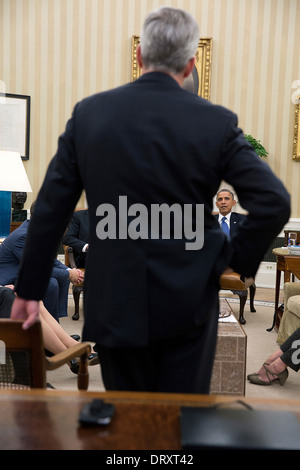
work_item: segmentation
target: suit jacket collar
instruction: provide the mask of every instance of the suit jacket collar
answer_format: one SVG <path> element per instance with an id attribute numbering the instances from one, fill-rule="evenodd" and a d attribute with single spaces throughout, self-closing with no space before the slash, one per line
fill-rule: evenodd
<path id="1" fill-rule="evenodd" d="M 168 86 L 168 87 L 172 87 L 182 89 L 180 86 L 176 81 L 176 80 L 169 75 L 165 73 L 157 71 L 158 72 L 154 71 L 153 72 L 149 72 L 142 75 L 133 83 L 151 83 L 164 84 Z"/>

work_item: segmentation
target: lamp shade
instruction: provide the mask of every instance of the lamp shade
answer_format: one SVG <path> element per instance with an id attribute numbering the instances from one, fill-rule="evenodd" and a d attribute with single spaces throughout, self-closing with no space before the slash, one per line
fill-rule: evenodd
<path id="1" fill-rule="evenodd" d="M 11 196 L 11 192 L 32 192 L 32 191 L 20 154 L 16 152 L 6 151 L 0 151 L 0 238 L 4 238 L 8 236 L 10 232 L 11 216 L 11 205 L 12 201 Z"/>
<path id="2" fill-rule="evenodd" d="M 6 151 L 0 151 L 0 191 L 8 191 L 13 192 L 17 191 L 22 192 L 32 192 L 32 190 L 25 170 L 20 154 L 16 152 Z"/>

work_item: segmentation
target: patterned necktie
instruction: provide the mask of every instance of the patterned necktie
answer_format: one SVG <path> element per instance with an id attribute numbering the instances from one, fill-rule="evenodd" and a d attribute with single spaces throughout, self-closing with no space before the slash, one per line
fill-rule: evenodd
<path id="1" fill-rule="evenodd" d="M 230 232 L 229 227 L 226 221 L 226 217 L 224 216 L 221 221 L 221 227 L 224 233 L 229 237 L 230 237 Z"/>

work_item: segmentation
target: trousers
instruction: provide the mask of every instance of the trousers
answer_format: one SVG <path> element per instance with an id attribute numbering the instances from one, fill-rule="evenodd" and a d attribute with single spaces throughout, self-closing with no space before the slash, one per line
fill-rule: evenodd
<path id="1" fill-rule="evenodd" d="M 208 394 L 209 392 L 216 345 L 219 309 L 218 300 L 212 307 L 203 325 L 195 327 L 196 334 L 190 337 L 178 338 L 168 338 L 160 340 L 152 340 L 146 347 L 107 347 L 100 344 L 95 345 L 101 359 L 101 372 L 104 385 L 107 390 L 156 392 L 169 393 L 195 393 Z"/>
<path id="2" fill-rule="evenodd" d="M 51 277 L 49 283 L 47 291 L 45 296 L 43 300 L 45 307 L 54 318 L 59 322 L 59 317 L 67 317 L 68 297 L 69 287 L 70 283 L 69 279 L 69 275 L 68 270 L 60 269 L 58 274 L 56 274 L 56 277 Z"/>
<path id="3" fill-rule="evenodd" d="M 0 318 L 10 318 L 10 314 L 12 305 L 15 298 L 15 294 L 13 290 L 9 288 L 5 287 L 0 287 Z"/>

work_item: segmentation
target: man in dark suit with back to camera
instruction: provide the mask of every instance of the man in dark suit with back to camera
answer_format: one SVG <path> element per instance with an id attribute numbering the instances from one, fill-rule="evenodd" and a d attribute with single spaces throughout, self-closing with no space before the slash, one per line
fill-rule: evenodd
<path id="1" fill-rule="evenodd" d="M 219 214 L 216 214 L 216 218 L 217 218 L 221 228 L 229 237 L 233 237 L 237 233 L 239 224 L 245 221 L 246 215 L 234 212 L 232 212 L 232 208 L 237 204 L 234 198 L 234 194 L 230 190 L 226 189 L 221 189 L 217 192 L 216 199 L 216 205 L 219 210 Z"/>
<path id="2" fill-rule="evenodd" d="M 83 339 L 97 343 L 105 388 L 117 390 L 194 393 L 208 393 L 216 343 L 219 311 L 219 277 L 224 270 L 234 270 L 246 276 L 254 276 L 267 247 L 289 219 L 290 199 L 284 187 L 265 163 L 261 161 L 238 127 L 236 115 L 221 106 L 217 106 L 182 88 L 183 82 L 193 69 L 199 38 L 198 26 L 190 14 L 178 9 L 163 7 L 149 14 L 145 21 L 136 55 L 143 75 L 134 82 L 87 98 L 77 104 L 63 134 L 60 138 L 57 152 L 51 163 L 39 194 L 30 227 L 16 289 L 18 296 L 13 306 L 12 318 L 25 318 L 24 328 L 28 328 L 38 317 L 38 301 L 44 294 L 57 248 L 83 189 L 86 193 L 89 210 L 89 251 L 86 265 Z M 222 180 L 232 185 L 249 216 L 239 228 L 238 235 L 228 240 L 212 213 L 213 199 Z M 41 266 L 37 255 L 45 244 L 48 248 Z"/>

